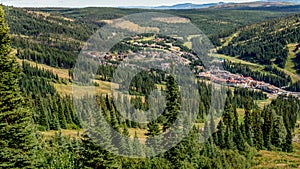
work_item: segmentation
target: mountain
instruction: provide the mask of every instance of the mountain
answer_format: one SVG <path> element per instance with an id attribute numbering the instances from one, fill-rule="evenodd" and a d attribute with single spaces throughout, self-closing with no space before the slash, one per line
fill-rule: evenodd
<path id="1" fill-rule="evenodd" d="M 290 7 L 293 6 L 293 11 L 299 11 L 300 0 L 253 0 L 252 2 L 240 3 L 235 3 L 231 2 L 227 3 L 223 2 L 214 3 L 200 4 L 187 3 L 177 4 L 169 6 L 124 6 L 119 8 L 125 8 L 130 9 L 134 8 L 139 9 L 149 9 L 168 10 L 175 10 L 194 9 L 213 8 L 232 9 L 253 10 L 269 10 L 274 8 L 275 11 L 279 8 L 280 11 L 286 11 L 290 10 Z M 285 9 L 287 6 L 287 10 Z"/>
<path id="2" fill-rule="evenodd" d="M 255 2 L 237 3 L 227 4 L 223 4 L 210 7 L 212 8 L 216 8 L 233 9 L 241 9 L 250 8 L 248 9 L 255 8 L 260 8 L 277 7 L 281 7 L 294 5 L 294 4 L 287 2 L 276 1 L 272 2 L 264 1 L 257 1 Z"/>
<path id="3" fill-rule="evenodd" d="M 162 6 L 156 7 L 153 9 L 194 9 L 207 8 L 219 5 L 222 5 L 226 3 L 223 2 L 218 2 L 220 3 L 216 3 L 200 4 L 196 4 L 188 3 L 178 4 L 171 6 Z"/>
<path id="4" fill-rule="evenodd" d="M 215 6 L 227 4 L 232 4 L 234 3 L 230 3 L 218 2 L 219 3 L 214 3 L 200 4 L 186 3 L 173 5 L 171 6 L 159 6 L 155 7 L 154 5 L 154 7 L 148 6 L 130 6 L 120 7 L 123 8 L 132 8 L 149 9 L 158 9 L 162 10 L 175 9 L 179 10 L 180 9 L 194 9 L 209 8 Z"/>
<path id="5" fill-rule="evenodd" d="M 231 7 L 227 6 L 219 7 L 220 9 L 237 10 L 244 10 L 251 11 L 249 10 L 256 11 L 264 11 L 281 12 L 292 12 L 290 13 L 296 12 L 300 12 L 300 5 L 266 5 L 262 6 L 235 6 Z"/>
<path id="6" fill-rule="evenodd" d="M 300 1 L 298 0 L 262 0 L 260 1 L 267 2 L 285 2 L 295 4 L 300 4 Z"/>

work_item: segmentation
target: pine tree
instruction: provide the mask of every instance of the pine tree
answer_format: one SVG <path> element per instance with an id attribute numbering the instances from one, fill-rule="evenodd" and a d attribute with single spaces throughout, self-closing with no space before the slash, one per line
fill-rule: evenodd
<path id="1" fill-rule="evenodd" d="M 220 147 L 221 148 L 225 148 L 225 128 L 221 119 L 217 127 L 218 132 L 217 130 L 218 140 L 218 144 Z"/>
<path id="2" fill-rule="evenodd" d="M 61 98 L 58 98 L 58 103 L 59 101 L 58 106 L 58 117 L 60 125 L 62 129 L 67 129 L 67 125 L 66 118 L 64 113 L 65 109 L 64 111 L 64 106 Z"/>
<path id="3" fill-rule="evenodd" d="M 266 108 L 265 112 L 264 113 L 264 123 L 262 129 L 263 129 L 264 139 L 264 146 L 268 149 L 272 148 L 271 147 L 271 138 L 273 130 L 274 118 L 273 112 L 270 108 Z"/>
<path id="4" fill-rule="evenodd" d="M 282 116 L 275 116 L 274 121 L 274 127 L 271 141 L 274 146 L 281 148 L 283 147 L 286 140 L 286 138 L 287 132 L 285 127 L 284 124 Z"/>
<path id="5" fill-rule="evenodd" d="M 238 150 L 243 151 L 245 150 L 245 141 L 243 137 L 243 135 L 240 130 L 239 128 L 235 130 L 234 133 L 234 140 L 237 146 Z"/>
<path id="6" fill-rule="evenodd" d="M 134 155 L 133 154 L 133 150 L 132 143 L 128 129 L 127 124 L 126 126 L 126 122 L 124 125 L 124 129 L 123 130 L 121 139 L 119 145 L 119 153 L 123 155 L 130 156 Z"/>
<path id="7" fill-rule="evenodd" d="M 116 168 L 119 166 L 118 161 L 118 159 L 116 159 L 116 156 L 106 150 L 93 140 L 86 135 L 84 135 L 83 138 L 81 147 L 80 156 L 79 160 L 81 164 L 82 165 L 86 168 L 96 169 L 109 168 Z"/>
<path id="8" fill-rule="evenodd" d="M 117 149 L 114 146 L 114 140 L 112 140 L 112 136 L 110 128 L 108 124 L 106 123 L 104 118 L 96 108 L 93 110 L 89 110 L 92 115 L 90 118 L 90 122 L 91 126 L 90 125 L 87 131 L 87 132 L 82 139 L 82 149 L 81 153 L 80 162 L 85 166 L 91 168 L 114 168 L 118 167 L 118 162 L 115 155 L 112 153 L 117 153 Z"/>
<path id="9" fill-rule="evenodd" d="M 40 116 L 38 117 L 39 119 L 38 118 L 39 122 L 39 123 L 46 131 L 50 129 L 49 120 L 48 112 L 46 108 L 45 108 L 43 104 L 41 105 Z"/>
<path id="10" fill-rule="evenodd" d="M 147 124 L 148 130 L 149 131 L 145 134 L 148 136 L 153 136 L 151 137 L 158 135 L 161 131 L 159 127 L 159 124 L 155 121 L 153 121 Z"/>
<path id="11" fill-rule="evenodd" d="M 286 140 L 284 145 L 283 150 L 287 152 L 292 152 L 293 151 L 292 138 L 293 138 L 292 133 L 290 129 L 287 130 Z"/>
<path id="12" fill-rule="evenodd" d="M 263 123 L 262 121 L 263 121 L 261 117 L 261 112 L 257 110 L 253 111 L 253 120 L 252 122 L 253 124 L 254 140 L 254 144 L 256 148 L 256 149 L 260 150 L 262 149 L 264 144 L 263 133 L 262 127 Z"/>
<path id="13" fill-rule="evenodd" d="M 174 77 L 171 75 L 167 77 L 167 92 L 166 90 L 167 96 L 166 95 L 167 100 L 166 109 L 163 115 L 166 119 L 163 124 L 163 130 L 166 131 L 175 121 L 180 110 L 179 99 L 179 88 L 176 82 Z"/>
<path id="14" fill-rule="evenodd" d="M 154 121 L 151 122 L 147 124 L 148 128 L 148 132 L 145 134 L 149 137 L 146 140 L 146 144 L 147 146 L 151 146 L 153 148 L 150 153 L 158 152 L 162 149 L 161 144 L 162 137 L 159 135 L 161 131 L 160 127 L 159 126 L 158 122 Z M 150 140 L 151 138 L 151 142 Z"/>
<path id="15" fill-rule="evenodd" d="M 139 140 L 136 131 L 134 137 L 133 142 L 134 152 L 134 156 L 139 157 L 144 157 L 145 155 L 141 144 Z"/>
<path id="16" fill-rule="evenodd" d="M 16 60 L 15 56 L 11 54 L 9 30 L 8 26 L 4 19 L 4 13 L 2 8 L 0 5 L 0 78 L 0 142 L 0 168 L 36 168 L 40 157 L 36 157 L 37 147 L 37 140 L 33 124 L 32 114 L 29 109 L 25 106 L 24 101 L 21 95 L 20 90 L 18 85 L 21 71 L 20 67 Z"/>
<path id="17" fill-rule="evenodd" d="M 232 134 L 233 134 L 231 130 L 228 126 L 226 126 L 225 139 L 226 148 L 229 149 L 234 149 L 234 145 L 233 138 Z"/>
<path id="18" fill-rule="evenodd" d="M 250 125 L 252 125 L 251 114 L 251 108 L 250 97 L 247 97 L 246 103 L 245 106 L 245 114 L 244 119 L 245 129 L 246 139 L 247 143 L 251 146 L 253 146 L 252 130 L 252 126 Z"/>

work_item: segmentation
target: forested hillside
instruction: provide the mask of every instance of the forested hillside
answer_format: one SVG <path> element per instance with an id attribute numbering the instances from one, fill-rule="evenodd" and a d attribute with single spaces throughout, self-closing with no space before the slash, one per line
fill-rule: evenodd
<path id="1" fill-rule="evenodd" d="M 107 21 L 125 16 L 131 14 L 141 12 L 154 12 L 150 10 L 128 9 L 104 8 L 65 9 L 28 9 L 5 7 L 7 21 L 9 23 L 12 35 L 12 45 L 18 52 L 17 57 L 34 61 L 39 63 L 43 63 L 53 67 L 72 68 L 83 43 L 100 27 L 104 25 Z M 164 12 L 184 17 L 189 19 L 205 33 L 209 35 L 217 34 L 221 31 L 231 30 L 248 24 L 270 19 L 275 17 L 287 15 L 288 13 L 265 12 L 243 11 L 209 10 L 197 11 L 199 10 L 170 11 L 154 11 L 157 12 Z"/>
<path id="2" fill-rule="evenodd" d="M 276 19 L 269 21 L 251 25 L 241 28 L 237 30 L 237 36 L 233 37 L 229 44 L 225 46 L 218 50 L 219 53 L 235 57 L 255 63 L 258 63 L 264 65 L 268 65 L 275 64 L 284 69 L 288 56 L 288 50 L 287 45 L 293 43 L 300 43 L 300 14 L 290 16 Z M 296 58 L 294 62 L 299 62 Z"/>
<path id="3" fill-rule="evenodd" d="M 181 112 L 179 108 L 190 105 L 182 105 L 180 92 L 187 90 L 178 85 L 175 75 L 152 69 L 141 72 L 135 76 L 126 95 L 118 100 L 113 100 L 110 89 L 113 84 L 111 80 L 119 60 L 107 60 L 108 64 L 99 65 L 94 78 L 85 88 L 96 87 L 98 93 L 94 97 L 80 90 L 82 94 L 79 98 L 72 94 L 73 71 L 77 56 L 87 39 L 99 28 L 106 24 L 108 20 L 143 11 L 138 9 L 93 8 L 73 9 L 29 9 L 4 7 L 6 22 L 0 6 L 0 156 L 0 168 L 91 168 L 200 168 L 259 168 L 260 158 L 265 161 L 269 153 L 282 154 L 285 158 L 268 165 L 260 166 L 262 168 L 282 166 L 286 168 L 296 168 L 300 166 L 299 142 L 295 138 L 299 132 L 300 101 L 297 97 L 281 95 L 274 97 L 259 90 L 226 86 L 219 89 L 214 89 L 212 83 L 198 78 L 196 82 L 199 94 L 199 107 L 195 121 L 187 136 L 171 149 L 158 155 L 151 157 L 154 152 L 168 146 L 167 141 L 175 142 L 179 133 L 185 131 L 185 121 L 178 122 L 175 134 L 167 138 L 162 137 L 154 143 L 153 148 L 144 148 L 151 143 L 151 138 L 168 131 Z M 253 11 L 207 10 L 189 10 L 171 11 L 159 11 L 178 15 L 189 19 L 212 38 L 214 43 L 220 45 L 219 52 L 259 64 L 254 66 L 228 61 L 222 62 L 225 70 L 249 76 L 281 87 L 288 86 L 296 91 L 299 87 L 299 83 L 292 84 L 292 77 L 282 70 L 287 44 L 299 42 L 299 15 L 295 15 L 271 20 L 271 18 L 288 15 L 284 13 Z M 160 88 L 166 95 L 166 107 L 158 119 L 148 123 L 141 123 L 124 118 L 115 103 L 122 103 L 129 109 L 131 103 L 135 108 L 126 113 L 133 116 L 143 110 L 158 114 L 150 108 L 149 93 Z M 212 90 L 221 90 L 226 93 L 225 108 L 221 110 L 210 111 L 213 95 Z M 168 50 L 175 46 L 184 52 L 193 52 L 178 39 L 166 37 L 167 43 L 161 41 L 156 43 Z M 110 51 L 117 54 L 133 50 L 145 50 L 141 47 L 123 46 L 118 44 Z M 76 111 L 86 112 L 80 115 L 88 117 L 93 127 L 84 131 L 82 119 Z M 106 134 L 101 143 L 91 137 L 90 132 L 96 137 L 102 137 L 102 133 Z M 228 36 L 235 34 L 229 44 L 225 44 Z M 130 158 L 142 153 L 145 158 Z M 111 127 L 103 128 L 103 121 L 107 122 Z M 204 134 L 208 138 L 201 143 L 200 139 Z M 192 62 L 193 66 L 200 66 L 200 62 Z M 73 88 L 82 84 L 73 82 Z M 149 43 L 154 44 L 154 40 L 143 40 Z M 113 130 L 117 132 L 123 137 L 113 134 Z M 150 37 L 162 39 L 160 35 Z M 126 156 L 115 155 L 123 152 Z M 190 55 L 184 55 L 187 60 Z M 97 102 L 96 108 L 92 102 Z M 149 37 L 139 35 L 145 39 Z M 219 124 L 214 122 L 220 120 Z"/>
<path id="4" fill-rule="evenodd" d="M 36 12 L 18 8 L 12 8 L 6 7 L 7 19 L 10 24 L 11 34 L 12 32 L 12 45 L 17 51 L 17 57 L 24 59 L 31 60 L 40 63 L 46 64 L 53 67 L 71 68 L 74 66 L 76 57 L 81 49 L 82 43 L 86 41 L 93 32 L 97 30 L 98 26 L 85 22 L 62 17 L 61 15 L 51 15 L 47 13 Z"/>

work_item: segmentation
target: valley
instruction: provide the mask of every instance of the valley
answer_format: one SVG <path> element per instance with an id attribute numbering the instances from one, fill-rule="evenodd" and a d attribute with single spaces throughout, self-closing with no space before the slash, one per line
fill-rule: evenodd
<path id="1" fill-rule="evenodd" d="M 274 2 L 275 6 L 265 9 L 269 3 L 227 4 L 206 9 L 163 10 L 151 9 L 136 9 L 101 7 L 73 8 L 19 8 L 3 5 L 5 16 L 0 8 L 0 39 L 2 44 L 0 52 L 0 93 L 2 97 L 0 101 L 0 147 L 6 147 L 0 150 L 0 168 L 17 165 L 21 168 L 175 168 L 299 168 L 300 148 L 299 138 L 300 128 L 300 84 L 299 68 L 300 24 L 300 11 L 287 11 L 295 6 Z M 115 31 L 108 35 L 102 34 L 101 38 L 107 36 L 111 39 L 120 32 L 129 32 L 130 36 L 113 45 L 108 52 L 85 48 L 90 39 L 97 31 L 106 28 Z M 130 79 L 129 73 L 118 69 L 124 63 L 126 68 L 133 68 L 139 71 L 128 84 L 114 76 Z M 187 67 L 192 73 L 194 80 L 189 81 L 188 73 L 181 77 L 175 73 L 181 65 Z M 127 17 L 142 12 L 149 12 L 155 17 L 144 19 Z M 179 29 L 191 24 L 202 31 L 205 37 L 188 29 Z M 168 26 L 176 29 L 179 34 L 165 35 L 161 34 Z M 213 44 L 206 48 L 201 48 L 206 37 Z M 154 60 L 155 66 L 150 68 L 147 64 Z M 160 17 L 151 12 L 167 13 Z M 159 151 L 171 145 L 167 151 Z M 165 100 L 160 98 L 152 99 L 163 95 Z M 184 93 L 190 93 L 188 99 Z M 279 7 L 280 11 L 272 10 Z M 192 90 L 194 85 L 198 90 Z M 15 133 L 17 129 L 21 134 Z"/>

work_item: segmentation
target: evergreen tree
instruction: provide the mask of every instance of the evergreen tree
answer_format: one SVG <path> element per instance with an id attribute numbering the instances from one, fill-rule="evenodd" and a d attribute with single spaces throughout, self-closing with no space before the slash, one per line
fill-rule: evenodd
<path id="1" fill-rule="evenodd" d="M 90 138 L 86 135 L 83 136 L 81 148 L 79 162 L 80 160 L 81 165 L 87 168 L 93 169 L 112 168 L 117 168 L 118 166 L 118 159 L 115 158 L 117 157 L 106 150 L 101 146 L 94 140 Z"/>
<path id="2" fill-rule="evenodd" d="M 89 126 L 89 128 L 87 132 L 82 139 L 82 149 L 81 153 L 80 162 L 85 166 L 89 168 L 93 168 L 97 169 L 104 168 L 114 168 L 118 166 L 118 162 L 116 158 L 112 153 L 114 153 L 118 150 L 114 147 L 114 142 L 112 139 L 111 131 L 109 126 L 105 123 L 105 119 L 104 118 L 97 109 L 98 108 L 93 108 L 95 109 L 88 111 L 93 114 L 90 118 L 90 122 L 91 126 Z M 88 112 L 85 113 L 89 114 Z"/>
<path id="3" fill-rule="evenodd" d="M 134 156 L 138 157 L 145 156 L 145 154 L 144 154 L 142 146 L 139 140 L 136 131 L 134 137 L 133 141 L 134 151 L 135 149 L 134 154 Z"/>
<path id="4" fill-rule="evenodd" d="M 225 148 L 225 128 L 221 119 L 217 127 L 218 132 L 217 130 L 218 140 L 218 144 L 220 147 L 221 148 Z"/>
<path id="5" fill-rule="evenodd" d="M 283 150 L 287 152 L 292 152 L 293 151 L 292 138 L 293 137 L 292 134 L 291 130 L 288 129 L 287 132 L 286 139 Z"/>
<path id="6" fill-rule="evenodd" d="M 148 132 L 145 134 L 148 136 L 153 136 L 151 137 L 158 135 L 161 131 L 159 127 L 159 124 L 155 121 L 153 121 L 147 124 L 148 128 Z"/>
<path id="7" fill-rule="evenodd" d="M 155 120 L 147 124 L 148 128 L 148 133 L 147 131 L 146 136 L 148 136 L 148 138 L 146 140 L 146 145 L 153 147 L 154 148 L 150 151 L 154 151 L 156 152 L 161 150 L 162 148 L 162 147 L 161 143 L 162 137 L 158 135 L 160 134 L 161 130 L 157 121 Z M 150 140 L 151 138 L 151 142 Z"/>
<path id="8" fill-rule="evenodd" d="M 271 146 L 271 138 L 273 130 L 274 118 L 273 112 L 270 108 L 266 108 L 266 110 L 264 110 L 264 116 L 263 114 L 264 123 L 262 127 L 264 136 L 264 146 L 268 149 L 270 150 Z"/>
<path id="9" fill-rule="evenodd" d="M 25 106 L 23 98 L 21 96 L 20 90 L 18 85 L 21 71 L 20 67 L 16 60 L 15 56 L 11 54 L 9 30 L 8 26 L 4 19 L 4 13 L 0 5 L 0 78 L 0 142 L 0 168 L 36 168 L 38 164 L 39 159 L 36 155 L 37 151 L 37 140 L 33 124 L 32 114 L 29 109 Z"/>
<path id="10" fill-rule="evenodd" d="M 247 97 L 247 100 L 245 106 L 245 114 L 244 119 L 245 131 L 246 139 L 247 143 L 251 146 L 253 146 L 252 130 L 252 126 L 250 125 L 252 125 L 251 114 L 251 110 L 250 97 Z"/>
<path id="11" fill-rule="evenodd" d="M 260 150 L 262 149 L 264 144 L 263 133 L 262 127 L 263 123 L 263 120 L 261 116 L 261 112 L 257 110 L 256 110 L 254 111 L 253 112 L 253 119 L 252 123 L 253 123 L 254 141 L 254 144 L 256 148 L 256 149 Z"/>
<path id="12" fill-rule="evenodd" d="M 167 87 L 166 96 L 167 102 L 165 111 L 163 114 L 163 115 L 166 119 L 163 123 L 163 130 L 166 131 L 175 121 L 180 110 L 179 99 L 179 88 L 176 82 L 174 77 L 171 75 L 167 77 Z"/>
<path id="13" fill-rule="evenodd" d="M 286 138 L 287 132 L 285 127 L 284 124 L 282 116 L 275 116 L 274 121 L 274 126 L 272 138 L 271 140 L 272 140 L 271 142 L 274 146 L 282 148 L 283 147 L 286 140 Z"/>

